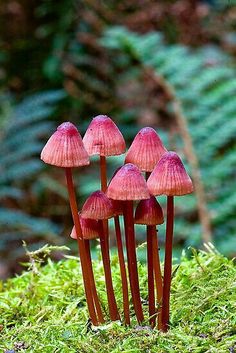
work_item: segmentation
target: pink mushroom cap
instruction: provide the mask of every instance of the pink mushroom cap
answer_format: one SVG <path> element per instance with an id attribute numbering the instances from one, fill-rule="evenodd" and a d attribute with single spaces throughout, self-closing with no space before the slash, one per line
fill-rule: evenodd
<path id="1" fill-rule="evenodd" d="M 135 215 L 135 223 L 137 224 L 152 225 L 156 225 L 164 223 L 164 218 L 162 209 L 160 205 L 154 196 L 149 197 L 151 198 L 145 200 L 141 200 L 138 204 L 136 208 Z"/>
<path id="2" fill-rule="evenodd" d="M 84 218 L 79 215 L 83 238 L 87 240 L 95 239 L 99 237 L 98 228 L 98 224 L 97 220 Z M 76 239 L 77 239 L 76 231 L 74 226 L 72 229 L 70 236 L 71 238 Z"/>
<path id="3" fill-rule="evenodd" d="M 89 155 L 95 155 L 108 156 L 119 155 L 124 153 L 126 148 L 125 141 L 120 131 L 116 125 L 112 120 L 112 119 L 105 115 L 98 115 L 92 120 L 84 136 L 83 141 L 86 149 Z"/>
<path id="4" fill-rule="evenodd" d="M 57 129 L 49 139 L 43 149 L 41 153 L 41 158 L 45 163 L 61 167 L 67 168 L 83 166 L 89 164 L 89 157 L 84 147 L 82 139 L 76 127 L 72 123 L 68 122 L 65 122 L 59 125 Z"/>
<path id="5" fill-rule="evenodd" d="M 106 194 L 110 198 L 116 200 L 135 200 L 146 199 L 150 197 L 146 182 L 138 167 L 130 163 L 128 163 L 121 167 L 113 177 L 108 186 Z"/>
<path id="6" fill-rule="evenodd" d="M 112 201 L 101 191 L 94 191 L 88 198 L 85 202 L 82 209 L 81 214 L 83 218 L 87 218 L 99 220 L 109 219 L 109 218 L 113 217 L 114 213 Z"/>
<path id="7" fill-rule="evenodd" d="M 162 142 L 159 136 L 153 128 L 149 127 L 145 127 L 138 132 L 133 141 L 130 147 L 127 152 L 126 158 L 125 159 L 125 163 L 132 163 L 136 165 L 142 171 L 151 172 L 163 154 L 167 151 Z"/>
<path id="8" fill-rule="evenodd" d="M 159 161 L 148 179 L 147 184 L 149 190 L 152 195 L 161 195 L 163 194 L 169 196 L 179 196 L 191 193 L 193 192 L 193 185 L 191 179 L 187 173 L 181 160 L 177 153 L 171 151 L 164 154 Z"/>

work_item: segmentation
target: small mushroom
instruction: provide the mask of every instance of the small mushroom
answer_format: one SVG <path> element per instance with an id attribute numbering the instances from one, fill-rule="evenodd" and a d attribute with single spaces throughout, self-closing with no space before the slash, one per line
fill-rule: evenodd
<path id="1" fill-rule="evenodd" d="M 84 242 L 87 255 L 91 268 L 92 266 L 92 261 L 90 247 L 90 240 L 94 239 L 99 238 L 98 228 L 98 224 L 97 220 L 84 218 L 79 214 L 80 222 L 81 225 Z M 94 275 L 92 270 L 90 280 L 92 288 L 94 295 L 94 300 L 97 313 L 98 317 L 100 323 L 104 323 L 104 319 L 99 299 L 97 293 Z M 77 239 L 76 231 L 74 226 L 71 232 L 70 237 L 73 239 Z"/>
<path id="2" fill-rule="evenodd" d="M 133 211 L 133 200 L 145 199 L 149 198 L 149 194 L 145 180 L 140 171 L 135 165 L 128 163 L 121 167 L 113 177 L 107 189 L 107 196 L 112 199 L 125 201 L 124 204 L 124 218 L 125 230 L 126 244 L 128 263 L 129 278 L 130 282 L 131 292 L 134 308 L 138 322 L 141 323 L 144 319 L 140 295 L 139 283 L 137 265 L 134 224 Z"/>
<path id="3" fill-rule="evenodd" d="M 107 294 L 109 310 L 110 316 L 112 321 L 119 320 L 120 318 L 115 297 L 112 280 L 110 261 L 109 248 L 107 238 L 107 233 L 104 229 L 103 221 L 113 217 L 113 207 L 112 203 L 105 194 L 101 191 L 94 191 L 89 197 L 84 204 L 81 213 L 82 217 L 87 218 L 98 220 L 98 229 L 101 247 L 102 256 L 104 268 L 105 277 Z"/>
<path id="4" fill-rule="evenodd" d="M 76 127 L 71 122 L 66 122 L 61 124 L 49 139 L 41 152 L 41 158 L 45 163 L 64 168 L 66 176 L 67 184 L 72 215 L 77 235 L 77 239 L 80 259 L 81 259 L 81 264 L 85 290 L 86 297 L 89 313 L 92 321 L 95 326 L 98 322 L 93 301 L 93 294 L 89 279 L 90 278 L 91 270 L 87 257 L 81 229 L 75 192 L 72 173 L 72 168 L 87 165 L 90 163 L 88 154 L 84 147 L 82 139 Z"/>
<path id="5" fill-rule="evenodd" d="M 170 292 L 172 269 L 172 253 L 173 239 L 174 217 L 174 196 L 179 196 L 191 193 L 193 192 L 193 185 L 191 180 L 185 169 L 180 157 L 174 152 L 170 151 L 165 153 L 161 158 L 154 169 L 147 181 L 148 189 L 152 195 L 167 195 L 167 222 L 166 231 L 165 254 L 164 270 L 163 293 L 162 320 L 162 330 L 167 331 L 169 327 L 169 310 Z"/>

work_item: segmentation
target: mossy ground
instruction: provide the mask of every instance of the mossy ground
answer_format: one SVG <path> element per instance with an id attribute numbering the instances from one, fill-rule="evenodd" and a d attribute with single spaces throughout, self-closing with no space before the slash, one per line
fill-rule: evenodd
<path id="1" fill-rule="evenodd" d="M 171 301 L 171 329 L 167 334 L 161 333 L 156 330 L 151 330 L 147 327 L 138 327 L 133 317 L 132 328 L 127 328 L 119 323 L 108 323 L 98 328 L 91 327 L 86 324 L 88 317 L 84 298 L 82 280 L 79 271 L 78 261 L 74 258 L 68 258 L 54 264 L 49 258 L 46 266 L 41 266 L 33 257 L 30 270 L 17 277 L 0 284 L 0 353 L 10 350 L 17 352 L 34 353 L 42 352 L 47 353 L 104 352 L 108 353 L 129 352 L 141 353 L 150 352 L 191 352 L 198 353 L 202 352 L 231 353 L 236 352 L 236 268 L 234 262 L 213 251 L 209 253 L 196 251 L 190 260 L 183 256 L 179 267 L 173 279 Z M 104 310 L 107 308 L 102 266 L 98 260 L 94 265 L 97 284 Z M 121 309 L 121 288 L 117 258 L 113 257 L 112 264 L 116 295 Z M 146 299 L 147 278 L 145 265 L 139 265 L 142 299 Z M 145 306 L 146 317 L 147 319 L 147 306 Z"/>

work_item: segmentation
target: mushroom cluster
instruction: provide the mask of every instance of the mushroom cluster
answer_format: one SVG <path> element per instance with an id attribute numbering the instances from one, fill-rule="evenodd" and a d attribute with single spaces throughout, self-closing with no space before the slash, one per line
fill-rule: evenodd
<path id="1" fill-rule="evenodd" d="M 154 129 L 147 126 L 138 132 L 126 154 L 125 164 L 117 169 L 108 184 L 107 178 L 106 157 L 124 154 L 126 149 L 125 141 L 120 131 L 113 121 L 107 116 L 99 115 L 92 120 L 82 140 L 81 136 L 77 129 L 72 123 L 68 122 L 61 124 L 49 139 L 41 153 L 41 158 L 44 162 L 64 169 L 65 173 L 72 217 L 74 226 L 71 232 L 71 237 L 77 240 L 85 293 L 89 316 L 94 326 L 105 322 L 104 313 L 96 286 L 90 249 L 90 240 L 97 238 L 100 243 L 109 313 L 111 321 L 122 320 L 126 326 L 131 324 L 131 317 L 135 317 L 140 325 L 145 320 L 140 292 L 136 250 L 135 224 L 146 225 L 147 245 L 147 280 L 148 314 L 150 326 L 166 332 L 169 327 L 170 305 L 170 293 L 172 270 L 172 252 L 174 221 L 174 197 L 192 193 L 193 189 L 192 181 L 188 175 L 179 156 L 174 152 L 168 152 Z M 100 165 L 101 190 L 94 191 L 85 202 L 79 213 L 72 173 L 72 168 L 89 165 L 89 157 L 93 155 L 99 155 Z M 110 259 L 109 230 L 108 221 L 111 217 L 114 221 L 118 256 L 119 261 L 123 301 L 123 308 L 122 315 L 119 314 L 113 283 Z M 157 226 L 165 222 L 162 209 L 155 197 L 159 195 L 167 195 L 167 211 L 164 271 L 163 276 L 160 262 L 158 245 Z M 120 216 L 124 221 L 124 240 L 120 225 Z M 131 316 L 130 303 L 132 303 L 135 315 Z M 123 250 L 126 249 L 126 258 Z"/>

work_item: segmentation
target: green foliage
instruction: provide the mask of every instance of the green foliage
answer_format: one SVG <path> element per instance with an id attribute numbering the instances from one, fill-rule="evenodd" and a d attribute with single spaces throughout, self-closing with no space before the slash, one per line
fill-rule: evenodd
<path id="1" fill-rule="evenodd" d="M 149 33 L 145 35 L 140 35 L 130 32 L 122 27 L 113 27 L 106 31 L 100 42 L 110 51 L 115 64 L 126 73 L 120 76 L 120 80 L 129 80 L 147 69 L 151 69 L 154 75 L 160 77 L 171 87 L 176 99 L 180 104 L 188 127 L 188 131 L 191 136 L 200 165 L 202 180 L 205 186 L 208 205 L 211 215 L 216 243 L 225 253 L 232 254 L 235 247 L 235 237 L 236 221 L 235 217 L 236 207 L 235 177 L 236 157 L 236 145 L 235 141 L 236 129 L 236 102 L 234 98 L 236 90 L 235 71 L 230 57 L 215 47 L 208 47 L 192 50 L 179 44 L 173 45 L 166 45 L 159 33 Z M 194 195 L 177 199 L 177 213 L 185 215 L 185 221 L 177 221 L 176 232 L 181 239 L 186 239 L 185 244 L 199 244 L 201 231 L 198 223 L 192 221 L 197 219 L 197 207 Z M 166 108 L 171 115 L 173 111 L 172 101 Z M 181 150 L 183 144 L 179 139 L 176 148 Z"/>
<path id="2" fill-rule="evenodd" d="M 132 326 L 128 328 L 118 322 L 108 323 L 99 327 L 91 327 L 87 323 L 88 316 L 83 289 L 82 278 L 77 259 L 70 256 L 56 264 L 49 259 L 46 266 L 42 266 L 43 258 L 52 250 L 62 250 L 57 248 L 45 247 L 33 253 L 27 253 L 30 258 L 30 270 L 17 277 L 0 284 L 0 347 L 1 351 L 13 349 L 21 344 L 24 348 L 25 353 L 51 352 L 70 353 L 117 352 L 152 353 L 180 352 L 185 353 L 195 352 L 220 353 L 232 352 L 235 348 L 236 332 L 235 304 L 236 300 L 235 283 L 236 270 L 234 262 L 222 256 L 215 250 L 211 248 L 209 253 L 193 251 L 193 255 L 190 260 L 183 256 L 179 267 L 173 280 L 171 300 L 171 329 L 166 335 L 155 330 L 150 330 L 146 325 L 148 321 L 148 307 L 144 305 L 145 311 L 145 320 L 144 327 L 137 326 L 133 310 L 131 311 L 132 317 Z M 104 287 L 104 275 L 100 261 L 93 261 L 95 276 L 103 309 L 108 307 Z M 122 296 L 118 260 L 115 255 L 112 259 L 113 276 L 119 308 L 122 308 Z M 147 270 L 145 265 L 139 265 L 139 269 L 142 299 L 147 300 Z"/>
<path id="3" fill-rule="evenodd" d="M 45 218 L 40 218 L 33 214 L 33 211 L 30 206 L 31 202 L 30 200 L 35 198 L 32 180 L 40 175 L 45 168 L 44 164 L 39 160 L 39 155 L 44 143 L 42 137 L 48 136 L 53 128 L 53 124 L 49 119 L 53 114 L 58 103 L 65 95 L 64 91 L 55 90 L 36 94 L 30 96 L 15 106 L 15 108 L 2 110 L 2 122 L 0 140 L 1 141 L 0 160 L 0 200 L 1 204 L 0 211 L 0 253 L 4 253 L 5 261 L 8 256 L 12 258 L 17 255 L 12 250 L 13 243 L 18 244 L 21 239 L 26 239 L 36 242 L 40 242 L 45 238 L 49 241 L 55 241 L 55 237 L 59 230 L 58 226 Z"/>

